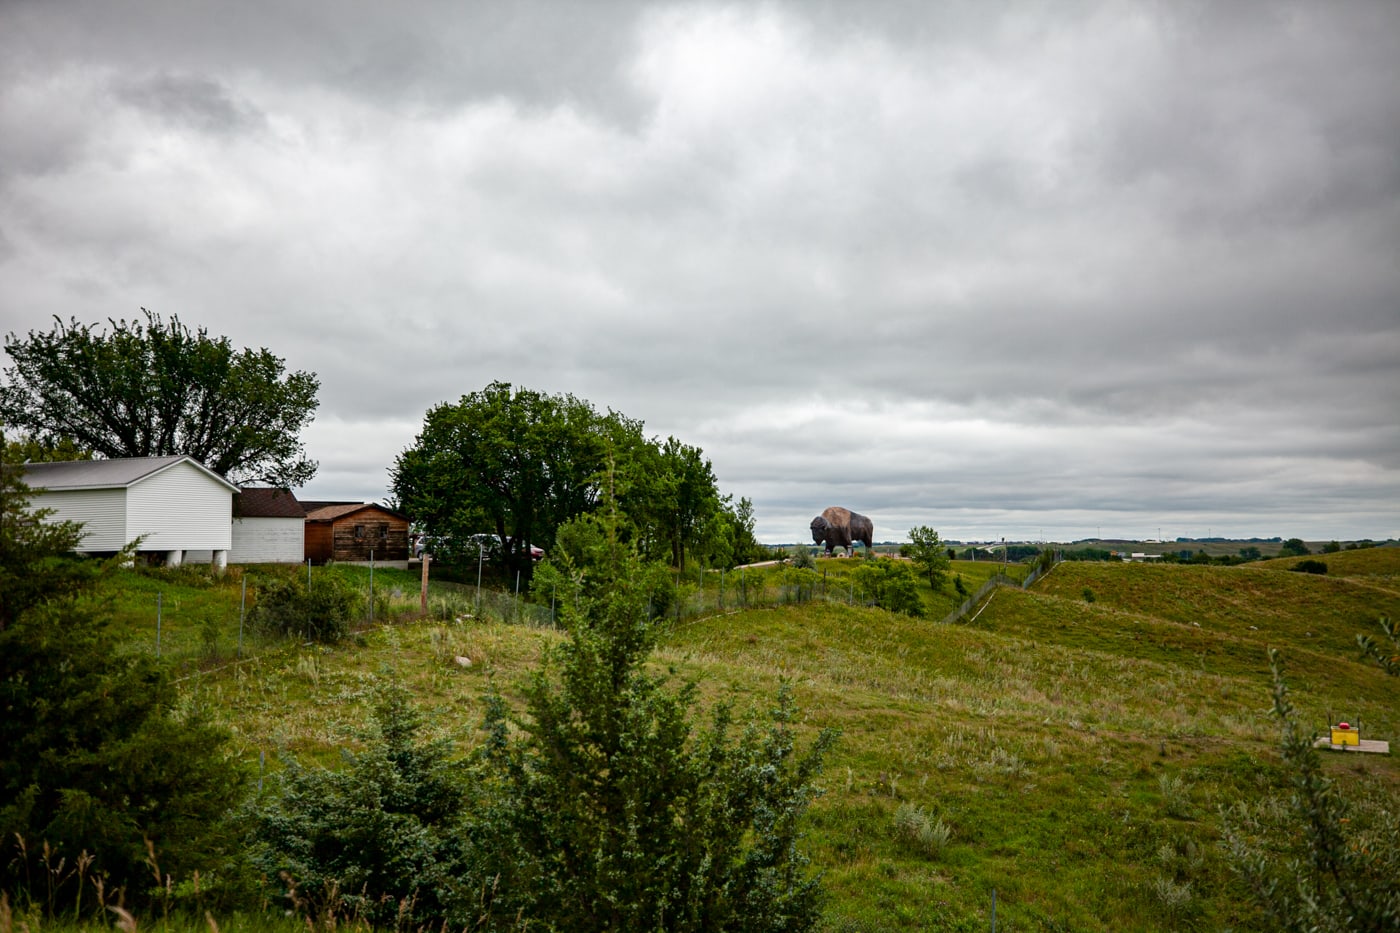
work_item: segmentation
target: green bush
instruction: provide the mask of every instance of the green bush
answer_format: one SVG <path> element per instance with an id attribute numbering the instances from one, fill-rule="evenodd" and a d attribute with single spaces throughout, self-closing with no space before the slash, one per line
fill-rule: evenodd
<path id="1" fill-rule="evenodd" d="M 894 818 L 894 827 L 897 836 L 907 844 L 911 845 L 928 857 L 937 859 L 943 856 L 952 838 L 952 829 L 941 819 L 933 818 L 921 807 L 905 802 L 896 811 Z"/>
<path id="2" fill-rule="evenodd" d="M 309 587 L 301 571 L 293 571 L 279 574 L 259 583 L 256 605 L 249 615 L 250 623 L 265 630 L 299 638 L 327 643 L 339 641 L 348 633 L 351 620 L 357 616 L 363 607 L 363 596 L 354 586 L 336 574 L 322 571 L 314 576 Z"/>
<path id="3" fill-rule="evenodd" d="M 835 734 L 826 731 L 806 753 L 796 751 L 792 726 L 796 714 L 789 690 L 782 690 L 767 730 L 753 724 L 735 736 L 731 711 L 721 703 L 707 729 L 697 729 L 693 717 L 694 687 L 671 690 L 643 669 L 658 632 L 647 613 L 649 589 L 636 554 L 610 538 L 610 559 L 602 565 L 592 600 L 564 602 L 560 615 L 569 636 L 527 686 L 525 713 L 516 721 L 499 694 L 490 695 L 480 764 L 484 802 L 468 826 L 479 907 L 503 927 L 546 930 L 696 930 L 805 931 L 816 925 L 821 891 L 797 845 L 802 818 L 816 791 L 811 783 Z M 456 923 L 476 922 L 474 915 L 462 915 Z"/>
<path id="4" fill-rule="evenodd" d="M 409 929 L 441 925 L 458 897 L 458 879 L 464 877 L 460 822 L 465 796 L 459 770 L 451 762 L 451 745 L 445 741 L 421 742 L 417 737 L 423 721 L 411 705 L 406 689 L 391 678 L 375 687 L 374 729 L 365 752 L 345 755 L 346 765 L 337 771 L 288 760 L 275 792 L 251 807 L 252 861 L 289 901 L 289 906 L 312 921 L 328 922 L 336 914 L 349 914 L 374 924 Z"/>
<path id="5" fill-rule="evenodd" d="M 1301 561 L 1289 569 L 1295 572 L 1323 575 L 1328 574 L 1328 566 L 1324 561 L 1310 559 Z"/>
<path id="6" fill-rule="evenodd" d="M 911 562 L 882 558 L 860 563 L 852 573 L 858 597 L 889 611 L 919 617 L 925 614 L 918 575 Z"/>

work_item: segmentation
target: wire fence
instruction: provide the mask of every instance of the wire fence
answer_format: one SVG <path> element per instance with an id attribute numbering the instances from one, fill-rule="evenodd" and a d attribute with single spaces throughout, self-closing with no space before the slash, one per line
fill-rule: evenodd
<path id="1" fill-rule="evenodd" d="M 136 610 L 135 630 L 125 650 L 154 653 L 180 668 L 212 671 L 303 639 L 256 628 L 252 616 L 260 591 L 273 575 L 246 571 L 237 588 L 219 587 L 197 594 L 173 588 L 171 593 L 157 591 L 152 598 L 147 624 L 138 620 L 146 613 Z M 674 574 L 668 589 L 656 592 L 649 607 L 649 616 L 681 624 L 745 609 L 777 608 L 816 601 L 855 606 L 874 606 L 875 598 L 862 593 L 852 574 L 782 564 L 719 570 L 700 570 Z M 561 595 L 510 591 L 464 584 L 434 585 L 424 601 L 417 587 L 406 588 L 401 580 L 380 584 L 360 585 L 362 605 L 349 627 L 352 638 L 377 626 L 411 618 L 430 618 L 446 622 L 495 621 L 539 627 L 557 627 L 563 607 Z M 1062 560 L 1058 553 L 1052 563 L 1037 565 L 1023 581 L 998 572 L 941 620 L 953 624 L 971 615 L 999 585 L 1030 586 Z"/>
<path id="2" fill-rule="evenodd" d="M 1017 586 L 1024 591 L 1064 561 L 1063 552 L 1055 550 L 1047 562 L 1038 562 L 1024 579 L 1019 581 L 1002 573 L 996 574 L 990 578 L 960 605 L 943 618 L 942 623 L 951 624 L 959 622 L 980 605 L 1000 586 Z"/>

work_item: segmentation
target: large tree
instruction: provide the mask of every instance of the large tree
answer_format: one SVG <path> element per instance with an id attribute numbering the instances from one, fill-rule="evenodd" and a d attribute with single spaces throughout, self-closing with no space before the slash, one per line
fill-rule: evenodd
<path id="1" fill-rule="evenodd" d="M 397 457 L 392 482 L 394 496 L 404 510 L 460 559 L 475 560 L 476 551 L 461 544 L 473 534 L 490 531 L 509 541 L 501 556 L 507 568 L 528 573 L 531 565 L 525 542 L 551 549 L 559 527 L 597 507 L 601 475 L 612 469 L 626 536 L 646 558 L 667 560 L 683 568 L 687 553 L 709 555 L 715 534 L 725 534 L 725 554 L 732 552 L 728 504 L 717 490 L 711 465 L 700 449 L 671 438 L 661 441 L 644 437 L 642 423 L 612 411 L 600 413 L 590 403 L 570 395 L 551 395 L 496 381 L 484 389 L 430 410 L 415 444 Z"/>
<path id="2" fill-rule="evenodd" d="M 187 454 L 235 482 L 257 482 L 284 487 L 304 485 L 315 473 L 317 464 L 306 456 L 299 435 L 315 414 L 319 381 L 313 372 L 285 372 L 284 361 L 266 349 L 235 349 L 226 337 L 212 338 L 203 327 L 193 332 L 173 315 L 168 322 L 143 308 L 144 321 L 109 321 L 109 328 L 55 319 L 56 327 L 47 333 L 31 331 L 25 339 L 10 333 L 4 346 L 12 362 L 0 391 L 0 419 L 44 445 L 70 444 L 107 458 Z"/>
<path id="3" fill-rule="evenodd" d="M 937 531 L 927 526 L 920 526 L 910 530 L 910 543 L 901 546 L 901 556 L 910 558 L 923 571 L 927 574 L 931 588 L 936 591 L 941 589 L 951 564 L 945 547 Z"/>
<path id="4" fill-rule="evenodd" d="M 610 455 L 642 443 L 640 423 L 610 412 L 603 416 L 589 403 L 570 395 L 550 395 L 497 381 L 453 404 L 445 403 L 430 409 L 414 445 L 399 455 L 392 471 L 393 493 L 402 506 L 430 535 L 460 549 L 472 533 L 493 532 L 507 543 L 501 554 L 508 569 L 530 572 L 529 544 L 549 548 L 559 525 L 593 508 L 597 501 L 598 478 Z"/>

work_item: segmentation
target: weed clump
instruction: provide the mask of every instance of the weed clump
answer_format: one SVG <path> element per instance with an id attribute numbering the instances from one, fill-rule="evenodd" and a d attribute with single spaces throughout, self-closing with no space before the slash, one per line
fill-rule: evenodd
<path id="1" fill-rule="evenodd" d="M 937 859 L 942 857 L 952 839 L 952 829 L 940 818 L 932 818 L 922 807 L 904 802 L 896 811 L 894 818 L 894 827 L 897 837 L 914 847 L 927 857 Z"/>

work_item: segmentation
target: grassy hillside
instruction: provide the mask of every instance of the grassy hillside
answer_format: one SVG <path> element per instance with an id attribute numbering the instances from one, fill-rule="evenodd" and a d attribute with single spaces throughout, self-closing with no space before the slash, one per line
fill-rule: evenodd
<path id="1" fill-rule="evenodd" d="M 1400 742 L 1400 682 L 1359 661 L 1353 639 L 1381 615 L 1400 616 L 1400 548 L 1327 555 L 1328 576 L 1288 572 L 1289 561 L 1238 567 L 1064 563 L 1028 591 L 1003 587 L 971 625 L 944 626 L 934 621 L 957 601 L 951 590 L 926 596 L 931 618 L 920 620 L 828 600 L 718 613 L 673 627 L 654 661 L 677 681 L 697 680 L 706 702 L 732 697 L 740 708 L 768 708 L 782 680 L 793 683 L 809 732 L 835 725 L 844 733 L 822 779 L 826 792 L 814 807 L 808 843 L 831 897 L 825 926 L 840 931 L 987 929 L 995 889 L 999 930 L 1266 929 L 1228 872 L 1220 846 L 1222 810 L 1262 832 L 1285 818 L 1275 723 L 1269 717 L 1267 647 L 1282 649 L 1304 721 L 1320 729 L 1329 711 L 1362 722 L 1365 736 Z M 433 587 L 434 620 L 377 624 L 336 649 L 288 644 L 245 633 L 245 659 L 235 658 L 239 576 L 208 585 L 192 574 L 123 576 L 110 598 L 135 650 L 153 650 L 155 592 L 162 592 L 162 649 L 181 659 L 187 703 L 212 707 L 236 734 L 236 753 L 256 772 L 260 755 L 296 754 L 334 762 L 337 748 L 357 743 L 372 679 L 392 667 L 431 712 L 437 732 L 473 745 L 488 677 L 508 695 L 558 634 L 549 628 L 474 618 L 474 587 Z M 1400 789 L 1400 764 L 1394 756 L 1328 757 L 1327 768 L 1355 796 Z M 417 577 L 379 571 L 380 617 L 416 607 Z M 852 561 L 823 561 L 833 600 Z M 955 565 L 973 590 L 994 565 Z M 902 832 L 895 821 L 902 808 L 905 826 L 925 819 L 924 837 Z"/>

